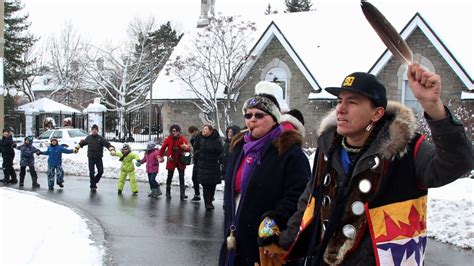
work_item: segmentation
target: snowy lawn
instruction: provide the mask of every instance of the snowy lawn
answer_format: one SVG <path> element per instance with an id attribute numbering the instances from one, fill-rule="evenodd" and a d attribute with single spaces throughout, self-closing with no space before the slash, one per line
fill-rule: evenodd
<path id="1" fill-rule="evenodd" d="M 464 248 L 470 249 L 474 248 L 474 220 L 473 222 L 474 212 L 473 203 L 474 179 L 468 178 L 463 178 L 443 187 L 429 190 L 428 213 L 427 221 L 428 231 L 428 235 L 440 241 L 448 243 Z M 87 147 L 83 147 L 78 154 L 63 154 L 63 167 L 66 175 L 88 176 L 87 155 Z M 104 177 L 117 179 L 121 163 L 118 157 L 112 157 L 108 151 L 104 150 Z M 36 156 L 36 170 L 40 172 L 47 172 L 47 156 Z M 157 181 L 162 184 L 166 183 L 167 172 L 165 168 L 165 163 L 161 163 L 160 166 Z M 144 164 L 136 170 L 137 180 L 147 182 L 147 177 Z M 192 182 L 191 178 L 193 165 L 186 167 L 185 176 L 185 182 L 188 187 L 192 186 Z M 146 144 L 132 143 L 131 146 L 142 158 Z M 15 169 L 19 171 L 19 152 L 16 150 L 15 163 Z M 176 170 L 173 180 L 173 184 L 178 185 L 178 174 Z M 122 148 L 123 143 L 112 143 L 118 149 Z M 217 186 L 217 190 L 223 190 L 223 183 Z M 310 155 L 309 159 L 312 164 L 314 158 Z M 126 183 L 125 190 L 130 189 Z"/>
<path id="2" fill-rule="evenodd" d="M 94 246 L 89 237 L 91 233 L 84 219 L 67 207 L 36 197 L 36 193 L 24 192 L 14 189 L 0 188 L 0 210 L 1 215 L 0 222 L 1 233 L 0 252 L 0 265 L 22 265 L 26 264 L 47 265 L 102 265 L 103 248 Z"/>

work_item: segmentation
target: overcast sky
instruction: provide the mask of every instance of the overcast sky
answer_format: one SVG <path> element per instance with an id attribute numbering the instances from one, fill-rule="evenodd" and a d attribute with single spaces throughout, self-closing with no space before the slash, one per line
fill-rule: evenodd
<path id="1" fill-rule="evenodd" d="M 195 27 L 200 14 L 200 0 L 22 0 L 26 11 L 30 14 L 31 28 L 32 32 L 41 37 L 46 37 L 53 33 L 59 33 L 67 20 L 71 21 L 73 26 L 79 31 L 84 38 L 98 42 L 122 40 L 126 37 L 126 31 L 129 24 L 135 17 L 154 17 L 159 21 L 172 21 L 175 26 L 182 30 L 191 27 Z M 268 3 L 272 3 L 272 6 L 279 6 L 282 13 L 284 0 L 216 0 L 216 11 L 225 14 L 242 14 L 259 16 L 263 14 Z"/>

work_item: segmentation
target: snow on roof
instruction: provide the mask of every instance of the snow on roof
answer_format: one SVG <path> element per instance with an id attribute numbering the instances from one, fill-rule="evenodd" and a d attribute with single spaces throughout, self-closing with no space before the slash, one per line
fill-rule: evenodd
<path id="1" fill-rule="evenodd" d="M 18 111 L 22 111 L 24 112 L 30 109 L 35 109 L 42 113 L 69 114 L 76 113 L 80 114 L 81 112 L 80 111 L 60 103 L 54 101 L 47 98 L 42 98 L 35 101 L 22 105 L 18 107 Z"/>
<path id="2" fill-rule="evenodd" d="M 461 96 L 461 100 L 474 100 L 474 92 L 470 92 L 462 91 Z"/>
<path id="3" fill-rule="evenodd" d="M 53 91 L 57 88 L 56 83 L 53 76 L 49 74 L 43 74 L 45 75 L 35 76 L 33 79 L 32 83 L 31 88 L 33 92 L 46 91 Z"/>
<path id="4" fill-rule="evenodd" d="M 256 60 L 274 35 L 280 40 L 300 69 L 307 78 L 315 91 L 328 86 L 338 86 L 347 74 L 357 71 L 369 71 L 374 64 L 386 50 L 385 46 L 367 21 L 362 12 L 359 1 L 332 1 L 322 0 L 312 5 L 316 11 L 271 15 L 250 19 L 257 22 L 257 33 L 251 51 L 252 55 Z M 473 4 L 469 1 L 425 1 L 411 2 L 379 0 L 372 0 L 371 3 L 378 8 L 399 32 L 408 24 L 415 14 L 419 13 L 429 22 L 431 27 L 466 73 L 472 84 L 473 62 L 472 39 L 473 29 L 472 17 Z M 187 90 L 187 86 L 172 76 L 166 76 L 162 70 L 153 87 L 153 99 L 192 99 L 196 98 Z M 178 56 L 185 51 L 186 44 L 191 38 L 186 38 L 190 33 L 186 33 L 174 51 L 171 57 Z M 316 96 L 313 92 L 309 97 L 323 98 L 329 95 Z M 273 21 L 276 27 L 269 27 Z M 271 32 L 264 32 L 268 28 Z"/>

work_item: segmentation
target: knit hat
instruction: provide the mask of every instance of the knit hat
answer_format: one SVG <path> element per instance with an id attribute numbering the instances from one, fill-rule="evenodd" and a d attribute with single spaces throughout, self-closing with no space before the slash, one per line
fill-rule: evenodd
<path id="1" fill-rule="evenodd" d="M 283 113 L 289 111 L 289 108 L 286 102 L 283 98 L 283 89 L 281 86 L 274 82 L 265 81 L 261 81 L 255 85 L 255 95 L 272 95 L 275 99 L 277 102 L 281 112 Z"/>
<path id="2" fill-rule="evenodd" d="M 33 137 L 32 136 L 28 136 L 24 138 L 24 141 L 29 140 L 29 143 L 32 144 L 33 142 Z"/>
<path id="3" fill-rule="evenodd" d="M 360 72 L 356 72 L 347 76 L 342 83 L 341 87 L 329 87 L 325 90 L 337 97 L 341 92 L 346 91 L 350 91 L 359 93 L 368 97 L 375 103 L 377 107 L 382 107 L 386 108 L 387 104 L 386 90 L 384 85 L 373 75 L 368 73 Z"/>
<path id="4" fill-rule="evenodd" d="M 94 129 L 98 131 L 99 129 L 97 125 L 95 124 L 93 124 L 91 128 L 91 130 L 95 130 Z"/>
<path id="5" fill-rule="evenodd" d="M 149 141 L 151 142 L 148 142 L 146 149 L 146 151 L 149 151 L 155 149 L 156 146 L 154 142 L 153 141 Z"/>
<path id="6" fill-rule="evenodd" d="M 276 122 L 279 123 L 281 122 L 281 112 L 285 112 L 289 110 L 288 106 L 283 97 L 283 88 L 278 85 L 277 83 L 265 81 L 261 81 L 255 85 L 255 96 L 247 100 L 244 104 L 242 110 L 244 114 L 248 108 L 256 108 L 261 110 L 271 115 Z"/>
<path id="7" fill-rule="evenodd" d="M 57 146 L 58 142 L 57 138 L 54 137 L 50 139 L 50 142 L 52 146 L 56 146 L 54 145 L 51 143 L 54 141 L 56 141 L 56 144 Z"/>

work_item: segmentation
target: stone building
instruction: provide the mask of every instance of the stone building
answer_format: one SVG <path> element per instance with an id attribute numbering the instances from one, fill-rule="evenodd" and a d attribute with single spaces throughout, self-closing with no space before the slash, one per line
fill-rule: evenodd
<path id="1" fill-rule="evenodd" d="M 324 87 L 339 86 L 346 75 L 358 71 L 369 72 L 377 76 L 386 85 L 389 100 L 401 101 L 419 111 L 419 106 L 407 86 L 406 66 L 392 56 L 363 17 L 358 6 L 358 10 L 333 5 L 320 7 L 314 12 L 291 13 L 273 17 L 267 16 L 271 21 L 259 23 L 260 29 L 253 47 L 249 52 L 249 59 L 242 77 L 245 84 L 241 90 L 237 102 L 237 106 L 242 106 L 243 102 L 254 94 L 254 86 L 261 80 L 275 81 L 281 85 L 285 99 L 289 107 L 299 109 L 304 115 L 307 134 L 305 146 L 314 147 L 315 133 L 322 118 L 336 104 L 335 97 L 325 92 Z M 452 109 L 456 109 L 463 104 L 472 110 L 473 84 L 470 74 L 459 61 L 460 58 L 469 68 L 469 60 L 462 57 L 466 51 L 455 51 L 458 57 L 443 43 L 442 36 L 436 34 L 420 13 L 414 12 L 411 18 L 401 22 L 397 21 L 400 28 L 404 25 L 401 34 L 423 65 L 429 69 L 441 75 L 443 80 L 442 101 Z M 199 127 L 208 122 L 205 115 L 201 114 L 195 106 L 199 103 L 195 97 L 186 90 L 186 85 L 161 73 L 153 87 L 153 101 L 162 106 L 162 120 L 165 131 L 171 124 L 178 123 L 183 129 L 193 124 Z M 242 112 L 238 109 L 233 115 L 234 124 L 243 126 Z M 346 19 L 332 24 L 335 14 Z M 400 17 L 395 15 L 388 19 Z"/>

